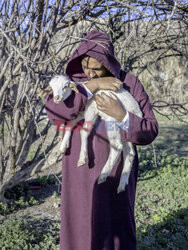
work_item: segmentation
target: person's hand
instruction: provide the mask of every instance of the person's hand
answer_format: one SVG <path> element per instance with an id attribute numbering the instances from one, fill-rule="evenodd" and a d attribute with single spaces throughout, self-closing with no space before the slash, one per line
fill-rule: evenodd
<path id="1" fill-rule="evenodd" d="M 118 79 L 114 77 L 102 77 L 100 78 L 96 78 L 89 81 L 85 84 L 90 90 L 93 94 L 94 93 L 99 90 L 107 90 L 116 91 L 122 88 L 123 87 L 123 83 Z"/>
<path id="2" fill-rule="evenodd" d="M 114 118 L 119 122 L 121 122 L 124 118 L 126 114 L 126 112 L 122 107 L 117 97 L 112 92 L 111 95 L 113 97 L 110 97 L 104 93 L 101 93 L 101 95 L 97 94 L 95 97 L 96 102 L 97 104 L 97 108 L 101 111 Z"/>
<path id="3" fill-rule="evenodd" d="M 99 81 L 97 81 L 98 90 L 107 90 L 116 91 L 122 88 L 123 87 L 123 83 L 118 79 L 114 77 L 105 77 L 101 78 L 95 79 Z"/>

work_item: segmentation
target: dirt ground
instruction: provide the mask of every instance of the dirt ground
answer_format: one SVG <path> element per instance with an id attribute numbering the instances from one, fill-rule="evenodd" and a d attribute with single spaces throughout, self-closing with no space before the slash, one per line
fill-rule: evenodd
<path id="1" fill-rule="evenodd" d="M 32 190 L 32 183 L 37 178 L 33 177 L 28 181 L 31 188 L 32 196 L 40 203 L 37 205 L 28 206 L 27 208 L 19 209 L 8 215 L 1 216 L 0 221 L 4 221 L 7 217 L 12 216 L 20 218 L 28 218 L 36 220 L 41 218 L 44 219 L 56 221 L 60 221 L 60 196 L 61 186 L 58 182 L 54 184 L 48 184 L 45 186 L 41 186 L 41 188 L 36 190 Z M 61 182 L 61 163 L 60 163 L 56 166 L 54 166 L 54 171 L 57 175 Z M 41 176 L 47 176 L 51 174 L 47 168 L 42 174 L 38 174 Z"/>

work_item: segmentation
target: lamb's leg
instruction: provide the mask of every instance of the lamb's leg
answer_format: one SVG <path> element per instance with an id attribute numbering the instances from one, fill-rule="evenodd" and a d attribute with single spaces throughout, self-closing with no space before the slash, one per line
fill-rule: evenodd
<path id="1" fill-rule="evenodd" d="M 132 143 L 130 142 L 126 142 L 125 144 L 124 142 L 123 152 L 124 162 L 123 169 L 121 175 L 120 181 L 117 192 L 119 193 L 125 190 L 125 186 L 128 184 L 129 178 L 135 154 L 135 151 Z"/>
<path id="2" fill-rule="evenodd" d="M 110 174 L 116 162 L 122 151 L 123 147 L 120 136 L 114 128 L 114 131 L 109 131 L 107 128 L 107 133 L 110 144 L 110 151 L 108 159 L 105 165 L 102 170 L 101 174 L 98 180 L 98 184 L 103 183 Z"/>
<path id="3" fill-rule="evenodd" d="M 66 127 L 64 123 L 63 125 L 63 129 L 65 129 L 65 133 L 63 138 L 62 141 L 61 146 L 60 144 L 60 149 L 59 149 L 61 153 L 65 153 L 66 149 L 69 147 L 70 143 L 71 131 L 71 127 L 74 127 L 78 121 L 82 120 L 83 119 L 83 115 L 81 114 L 79 114 L 79 115 L 76 119 L 71 121 L 72 125 L 69 129 L 66 129 Z"/>
<path id="4" fill-rule="evenodd" d="M 88 150 L 87 152 L 88 146 L 88 137 L 91 132 L 92 129 L 94 125 L 97 118 L 97 115 L 91 110 L 90 112 L 86 112 L 85 110 L 85 120 L 83 128 L 80 132 L 81 140 L 81 146 L 79 160 L 78 159 L 77 166 L 79 167 L 85 164 L 88 156 Z"/>
<path id="5" fill-rule="evenodd" d="M 61 153 L 63 153 L 64 154 L 66 150 L 69 146 L 70 144 L 71 130 L 69 131 L 70 130 L 66 130 L 63 138 L 59 149 Z"/>

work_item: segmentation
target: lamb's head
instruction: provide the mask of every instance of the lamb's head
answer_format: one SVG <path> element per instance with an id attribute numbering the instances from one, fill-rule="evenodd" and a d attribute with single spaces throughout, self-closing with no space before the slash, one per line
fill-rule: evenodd
<path id="1" fill-rule="evenodd" d="M 73 88 L 78 94 L 78 91 L 75 84 L 70 81 L 67 77 L 63 75 L 59 75 L 52 78 L 49 84 L 52 89 L 53 93 L 53 98 L 55 103 L 57 103 L 57 104 L 63 101 L 70 96 Z"/>

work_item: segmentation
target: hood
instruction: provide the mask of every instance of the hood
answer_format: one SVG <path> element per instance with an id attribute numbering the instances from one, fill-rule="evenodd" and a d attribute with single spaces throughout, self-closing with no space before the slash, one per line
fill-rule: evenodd
<path id="1" fill-rule="evenodd" d="M 114 77 L 119 78 L 120 78 L 120 72 L 121 68 L 120 64 L 116 58 L 114 54 L 114 48 L 112 42 L 111 42 L 109 37 L 104 33 L 94 30 L 85 35 L 81 40 L 81 42 L 77 49 L 74 52 L 69 60 L 67 64 L 66 70 L 66 74 L 71 80 L 79 82 L 88 80 L 82 69 L 81 62 L 81 56 L 83 55 L 87 55 L 95 59 L 101 63 L 107 70 L 111 72 Z"/>

